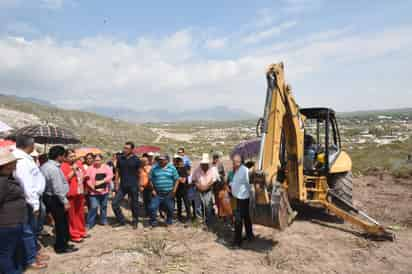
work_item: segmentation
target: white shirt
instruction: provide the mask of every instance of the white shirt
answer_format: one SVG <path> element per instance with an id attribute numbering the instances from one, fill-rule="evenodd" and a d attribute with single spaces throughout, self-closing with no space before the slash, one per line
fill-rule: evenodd
<path id="1" fill-rule="evenodd" d="M 238 170 L 234 173 L 232 181 L 230 183 L 232 193 L 235 198 L 243 200 L 244 199 L 248 199 L 250 196 L 249 172 L 245 166 L 241 165 Z"/>
<path id="2" fill-rule="evenodd" d="M 12 152 L 16 158 L 21 158 L 17 162 L 15 177 L 22 185 L 24 189 L 26 201 L 33 209 L 33 211 L 38 211 L 40 206 L 40 197 L 43 193 L 45 189 L 45 179 L 39 168 L 31 156 L 22 150 L 17 148 Z"/>

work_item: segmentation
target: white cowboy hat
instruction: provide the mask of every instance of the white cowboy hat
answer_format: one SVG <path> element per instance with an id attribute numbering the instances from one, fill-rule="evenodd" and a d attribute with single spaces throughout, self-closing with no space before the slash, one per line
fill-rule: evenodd
<path id="1" fill-rule="evenodd" d="M 175 154 L 173 158 L 176 159 L 183 159 L 183 157 L 177 154 Z"/>
<path id="2" fill-rule="evenodd" d="M 202 156 L 202 161 L 201 159 L 200 164 L 209 164 L 210 162 L 209 158 L 209 154 L 207 153 L 203 153 Z"/>
<path id="3" fill-rule="evenodd" d="M 30 155 L 30 156 L 35 157 L 39 157 L 40 154 L 39 153 L 36 149 L 34 150 L 33 151 Z"/>
<path id="4" fill-rule="evenodd" d="M 9 149 L 0 149 L 0 166 L 2 166 L 16 161 L 20 159 L 21 158 L 16 158 L 13 154 Z"/>

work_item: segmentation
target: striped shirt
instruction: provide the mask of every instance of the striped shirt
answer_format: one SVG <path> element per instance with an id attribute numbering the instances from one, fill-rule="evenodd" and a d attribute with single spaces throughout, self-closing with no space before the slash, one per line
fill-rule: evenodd
<path id="1" fill-rule="evenodd" d="M 161 166 L 157 165 L 153 166 L 153 167 L 150 173 L 150 179 L 156 191 L 160 194 L 164 194 L 168 193 L 173 190 L 175 183 L 179 178 L 179 177 L 178 173 L 176 169 L 173 165 L 169 163 L 164 167 L 162 168 Z"/>

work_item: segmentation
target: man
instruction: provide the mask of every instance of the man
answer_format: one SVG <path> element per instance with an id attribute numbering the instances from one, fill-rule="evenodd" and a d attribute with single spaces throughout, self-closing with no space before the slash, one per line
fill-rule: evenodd
<path id="1" fill-rule="evenodd" d="M 213 203 L 213 194 L 212 189 L 213 185 L 219 178 L 219 176 L 215 169 L 210 167 L 209 155 L 206 153 L 204 153 L 201 160 L 200 165 L 194 172 L 192 177 L 192 181 L 196 186 L 197 190 L 199 191 L 202 205 L 203 213 L 205 219 L 206 225 L 210 225 L 212 220 L 211 219 L 214 214 Z"/>
<path id="2" fill-rule="evenodd" d="M 16 148 L 13 152 L 14 156 L 19 159 L 17 163 L 15 175 L 16 179 L 22 184 L 25 193 L 27 208 L 26 222 L 23 227 L 24 231 L 23 243 L 24 249 L 24 260 L 23 264 L 29 268 L 40 269 L 47 267 L 47 265 L 41 262 L 50 258 L 46 255 L 41 254 L 37 251 L 41 249 L 37 239 L 39 231 L 40 211 L 40 198 L 44 191 L 45 187 L 45 180 L 36 163 L 30 155 L 34 150 L 34 139 L 26 136 L 18 136 L 16 140 Z"/>
<path id="3" fill-rule="evenodd" d="M 54 248 L 56 253 L 59 254 L 70 253 L 79 250 L 73 246 L 68 244 L 70 237 L 68 221 L 67 216 L 67 212 L 70 208 L 70 204 L 66 196 L 69 191 L 69 186 L 61 169 L 61 165 L 64 161 L 65 149 L 61 146 L 55 146 L 49 149 L 49 159 L 46 163 L 42 165 L 41 169 L 46 179 L 46 189 L 44 198 L 46 206 L 52 215 L 55 223 L 55 243 Z"/>
<path id="4" fill-rule="evenodd" d="M 182 146 L 180 149 L 179 147 L 177 154 L 183 158 L 183 161 L 184 165 L 187 169 L 190 174 L 190 172 L 192 164 L 190 158 L 186 155 L 185 154 L 185 150 Z"/>
<path id="5" fill-rule="evenodd" d="M 176 196 L 177 208 L 177 216 L 179 221 L 183 223 L 187 220 L 183 219 L 182 212 L 182 201 L 184 205 L 186 212 L 186 219 L 189 219 L 191 214 L 190 213 L 190 204 L 187 196 L 188 184 L 188 179 L 189 175 L 187 170 L 184 166 L 183 159 L 180 155 L 175 155 L 174 160 L 174 164 L 178 172 L 180 178 L 179 180 L 179 184 L 177 188 Z"/>
<path id="6" fill-rule="evenodd" d="M 138 229 L 138 213 L 139 171 L 141 166 L 141 162 L 133 152 L 135 147 L 134 143 L 130 142 L 126 142 L 123 149 L 123 154 L 118 157 L 115 180 L 115 190 L 116 194 L 112 202 L 112 208 L 116 216 L 118 223 L 115 227 L 120 227 L 125 225 L 125 218 L 123 214 L 121 209 L 120 204 L 126 194 L 131 200 L 131 207 L 132 211 L 133 219 L 132 225 L 134 229 Z"/>
<path id="7" fill-rule="evenodd" d="M 150 223 L 153 228 L 157 225 L 157 213 L 161 206 L 166 209 L 167 215 L 166 224 L 171 226 L 172 221 L 174 206 L 174 198 L 179 182 L 179 177 L 178 173 L 176 169 L 173 165 L 168 162 L 168 155 L 161 155 L 158 159 L 158 164 L 153 166 L 150 175 L 150 180 L 153 188 L 151 204 L 150 205 L 150 214 L 151 212 Z"/>
<path id="8" fill-rule="evenodd" d="M 214 152 L 212 158 L 212 168 L 215 168 L 217 173 L 219 174 L 219 181 L 222 182 L 224 181 L 226 173 L 225 174 L 225 169 L 223 164 L 221 161 L 221 155 L 223 155 L 219 152 Z"/>
<path id="9" fill-rule="evenodd" d="M 69 184 L 69 191 L 67 196 L 70 206 L 68 213 L 69 229 L 71 241 L 79 243 L 83 241 L 83 239 L 87 237 L 85 219 L 85 214 L 84 209 L 85 205 L 84 188 L 84 180 L 86 171 L 84 169 L 82 163 L 76 160 L 76 155 L 74 149 L 68 149 L 65 153 L 65 161 L 61 165 L 61 169 L 65 177 Z"/>
<path id="10" fill-rule="evenodd" d="M 246 231 L 246 236 L 247 240 L 252 241 L 254 238 L 251 221 L 249 209 L 250 188 L 249 179 L 249 175 L 248 168 L 242 164 L 242 160 L 240 155 L 234 155 L 232 159 L 233 165 L 233 174 L 230 175 L 231 179 L 230 185 L 232 194 L 236 200 L 235 221 L 235 232 L 233 245 L 239 247 L 241 246 L 242 242 L 242 237 L 243 223 Z"/>

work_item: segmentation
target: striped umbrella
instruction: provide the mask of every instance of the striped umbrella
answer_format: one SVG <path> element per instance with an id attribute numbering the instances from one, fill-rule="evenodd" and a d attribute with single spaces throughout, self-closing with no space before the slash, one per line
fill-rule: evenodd
<path id="1" fill-rule="evenodd" d="M 56 126 L 48 125 L 35 125 L 33 126 L 27 126 L 19 129 L 14 132 L 9 138 L 15 139 L 18 136 L 28 136 L 33 137 L 36 143 L 43 144 L 76 144 L 80 143 L 79 138 L 73 134 L 70 130 L 64 129 Z"/>

